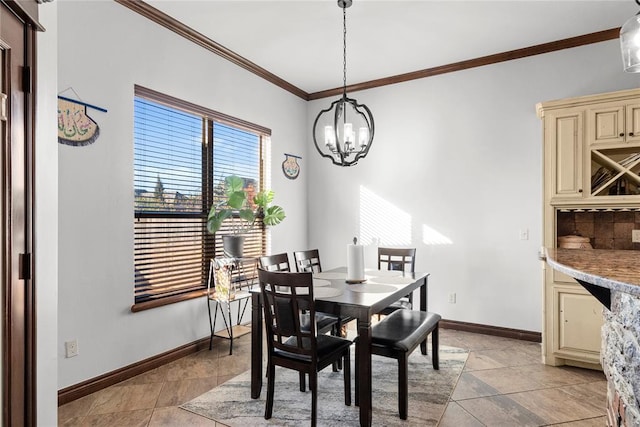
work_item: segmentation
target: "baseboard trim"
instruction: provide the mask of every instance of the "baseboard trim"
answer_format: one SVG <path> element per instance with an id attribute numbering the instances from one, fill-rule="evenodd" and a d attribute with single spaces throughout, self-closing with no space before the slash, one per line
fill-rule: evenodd
<path id="1" fill-rule="evenodd" d="M 207 348 L 209 344 L 209 338 L 207 337 L 165 352 L 160 354 L 82 382 L 65 388 L 58 391 L 58 406 L 60 406 L 103 389 L 181 358 Z M 542 342 L 541 333 L 458 321 L 442 319 L 439 326 L 445 329 L 450 329 L 522 340 L 536 342 Z"/>
<path id="2" fill-rule="evenodd" d="M 125 380 L 159 367 L 163 365 L 204 349 L 209 347 L 209 337 L 208 337 L 184 345 L 135 363 L 82 382 L 65 388 L 58 391 L 58 406 L 65 404 Z"/>
<path id="3" fill-rule="evenodd" d="M 502 337 L 534 342 L 541 343 L 542 341 L 542 336 L 540 332 L 529 331 L 479 324 L 458 321 L 452 320 L 442 319 L 439 324 L 441 328 L 470 332 L 475 333 Z"/>

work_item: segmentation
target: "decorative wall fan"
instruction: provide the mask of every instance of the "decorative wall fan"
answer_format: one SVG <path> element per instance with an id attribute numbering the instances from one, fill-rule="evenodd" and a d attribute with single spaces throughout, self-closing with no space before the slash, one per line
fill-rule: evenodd
<path id="1" fill-rule="evenodd" d="M 84 146 L 92 143 L 98 138 L 100 131 L 98 124 L 89 116 L 86 111 L 87 107 L 93 108 L 103 112 L 107 112 L 107 110 L 83 102 L 60 96 L 58 96 L 58 142 L 62 144 L 74 146 Z"/>

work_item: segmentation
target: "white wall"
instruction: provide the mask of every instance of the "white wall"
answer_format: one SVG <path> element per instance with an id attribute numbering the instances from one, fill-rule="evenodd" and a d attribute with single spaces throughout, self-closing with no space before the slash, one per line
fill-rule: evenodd
<path id="1" fill-rule="evenodd" d="M 343 265 L 350 236 L 362 235 L 364 244 L 370 243 L 372 237 L 379 237 L 382 245 L 417 246 L 417 270 L 429 272 L 429 309 L 440 313 L 447 319 L 541 332 L 541 270 L 537 255 L 542 239 L 542 126 L 535 113 L 535 103 L 542 101 L 636 87 L 639 77 L 622 73 L 618 41 L 607 42 L 349 94 L 372 109 L 376 125 L 376 136 L 368 156 L 355 167 L 340 169 L 318 155 L 310 154 L 309 202 L 309 244 L 321 248 L 324 267 Z M 424 224 L 450 240 L 452 244 L 427 244 L 423 238 Z M 317 113 L 332 100 L 325 99 L 309 103 L 307 122 L 310 129 Z M 367 251 L 369 267 L 376 263 L 374 243 Z M 448 304 L 448 293 L 457 293 L 457 304 Z M 529 240 L 520 240 L 519 230 L 529 230 Z"/>
<path id="2" fill-rule="evenodd" d="M 418 248 L 417 270 L 430 271 L 429 307 L 449 319 L 536 331 L 541 331 L 541 269 L 536 255 L 541 243 L 541 152 L 542 130 L 534 108 L 538 101 L 637 87 L 638 77 L 621 73 L 617 40 L 351 94 L 371 108 L 376 120 L 376 139 L 368 157 L 355 167 L 341 169 L 316 155 L 309 133 L 316 113 L 331 101 L 327 99 L 305 104 L 302 100 L 190 43 L 114 2 L 58 2 L 58 91 L 71 87 L 85 101 L 109 109 L 108 113 L 88 111 L 102 129 L 98 141 L 87 147 L 58 146 L 59 163 L 58 385 L 60 389 L 207 336 L 207 318 L 204 300 L 190 301 L 133 314 L 129 311 L 133 300 L 133 235 L 132 147 L 133 84 L 139 84 L 273 129 L 272 185 L 278 201 L 287 211 L 288 219 L 273 230 L 272 253 L 318 246 L 326 268 L 345 264 L 346 245 L 352 235 L 381 238 L 381 244 L 413 245 Z M 279 170 L 285 152 L 303 156 L 301 178 L 288 181 Z M 423 243 L 422 226 L 428 226 L 452 243 L 441 245 Z M 63 342 L 78 339 L 80 356 L 65 360 Z M 368 247 L 368 266 L 373 266 L 375 246 Z M 528 229 L 530 240 L 519 240 L 519 230 Z M 446 303 L 450 292 L 457 293 L 457 304 Z M 390 228 L 402 225 L 400 233 Z"/>
<path id="3" fill-rule="evenodd" d="M 86 102 L 108 109 L 107 114 L 89 109 L 88 114 L 100 125 L 101 135 L 92 145 L 82 147 L 59 146 L 59 294 L 57 342 L 59 389 L 208 336 L 208 322 L 205 299 L 198 299 L 136 313 L 129 312 L 133 301 L 133 107 L 134 84 L 138 84 L 272 129 L 272 189 L 276 190 L 276 202 L 285 208 L 288 218 L 272 231 L 272 250 L 277 251 L 306 247 L 306 152 L 305 139 L 306 110 L 305 101 L 222 59 L 114 2 L 59 2 L 58 10 L 58 87 L 61 92 L 70 87 Z M 280 168 L 285 152 L 303 156 L 301 177 L 294 181 L 285 178 Z M 79 357 L 64 359 L 64 341 L 78 339 Z"/>
<path id="4" fill-rule="evenodd" d="M 36 196 L 34 210 L 35 239 L 34 246 L 37 326 L 36 327 L 37 353 L 37 415 L 38 425 L 45 426 L 57 425 L 57 393 L 58 387 L 57 358 L 58 266 L 58 159 L 56 110 L 57 78 L 57 3 L 51 3 L 39 6 L 39 21 L 46 28 L 46 32 L 37 34 L 37 92 L 35 142 L 35 186 Z"/>

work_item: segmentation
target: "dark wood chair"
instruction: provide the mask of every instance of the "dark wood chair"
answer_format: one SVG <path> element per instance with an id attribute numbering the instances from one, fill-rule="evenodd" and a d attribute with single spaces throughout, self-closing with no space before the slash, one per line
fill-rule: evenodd
<path id="1" fill-rule="evenodd" d="M 393 358 L 398 361 L 398 412 L 401 419 L 406 420 L 408 413 L 408 357 L 419 344 L 423 355 L 427 355 L 427 338 L 431 333 L 432 341 L 432 365 L 435 370 L 439 370 L 439 322 L 442 318 L 439 314 L 414 310 L 396 310 L 371 327 L 371 353 L 377 355 Z M 356 380 L 355 394 L 355 404 L 359 404 L 358 392 L 359 388 Z M 355 374 L 358 379 L 358 367 L 356 363 Z M 358 356 L 358 346 L 356 346 L 356 361 Z"/>
<path id="2" fill-rule="evenodd" d="M 318 273 L 322 272 L 322 268 L 318 249 L 310 249 L 312 250 L 299 251 L 293 252 L 294 260 L 297 272 L 305 272 Z M 335 332 L 332 332 L 332 334 L 343 337 L 346 337 L 346 331 L 344 325 L 356 319 L 351 317 L 338 317 Z M 340 361 L 337 366 L 337 369 L 343 369 Z"/>
<path id="3" fill-rule="evenodd" d="M 315 321 L 318 333 L 323 334 L 329 333 L 335 336 L 341 336 L 341 324 L 338 316 L 322 312 L 315 312 Z M 270 271 L 291 272 L 291 270 L 287 253 L 281 253 L 259 257 L 259 266 L 265 270 Z M 300 391 L 306 391 L 306 382 L 304 374 L 300 373 Z M 334 372 L 343 369 L 339 361 L 334 366 Z M 310 327 L 308 321 L 303 327 Z"/>
<path id="4" fill-rule="evenodd" d="M 280 253 L 272 255 L 259 257 L 259 267 L 267 271 L 291 272 L 289 261 L 287 253 Z M 333 335 L 337 335 L 339 318 L 337 316 L 321 312 L 316 312 L 316 323 L 319 333 L 323 334 L 329 332 Z"/>
<path id="5" fill-rule="evenodd" d="M 312 250 L 299 251 L 293 252 L 294 260 L 297 272 L 308 272 L 317 273 L 322 272 L 319 251 L 318 249 L 310 249 Z"/>
<path id="6" fill-rule="evenodd" d="M 281 253 L 277 254 L 259 257 L 259 266 L 265 270 L 270 271 L 278 271 L 289 272 L 291 271 L 290 267 L 289 260 L 287 253 Z"/>
<path id="7" fill-rule="evenodd" d="M 351 406 L 350 361 L 350 340 L 330 335 L 317 334 L 315 322 L 315 304 L 313 294 L 313 281 L 311 273 L 270 272 L 260 268 L 258 274 L 263 301 L 268 358 L 267 363 L 267 377 L 268 377 L 265 419 L 270 419 L 273 411 L 276 365 L 297 371 L 303 375 L 309 375 L 309 387 L 312 394 L 311 425 L 316 426 L 317 410 L 317 373 L 328 366 L 342 359 L 343 363 L 345 405 Z M 302 326 L 308 321 L 309 327 Z"/>
<path id="8" fill-rule="evenodd" d="M 394 248 L 378 247 L 378 270 L 396 270 L 415 273 L 415 260 L 416 248 Z M 411 309 L 413 306 L 413 292 L 388 306 L 378 313 L 378 315 L 388 315 L 399 309 Z"/>

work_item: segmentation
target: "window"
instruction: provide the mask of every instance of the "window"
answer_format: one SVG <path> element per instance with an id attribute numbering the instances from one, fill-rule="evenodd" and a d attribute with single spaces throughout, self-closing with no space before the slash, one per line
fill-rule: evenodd
<path id="1" fill-rule="evenodd" d="M 206 287 L 209 259 L 222 255 L 222 235 L 229 232 L 229 227 L 224 227 L 214 236 L 207 233 L 206 222 L 210 206 L 223 189 L 225 177 L 236 174 L 244 179 L 247 191 L 259 191 L 264 185 L 264 153 L 270 130 L 140 87 L 136 85 L 134 105 L 134 251 L 135 279 L 133 312 L 186 299 L 201 296 Z M 245 244 L 245 256 L 257 256 L 265 252 L 266 239 L 264 226 L 257 226 L 247 238 Z"/>

